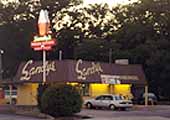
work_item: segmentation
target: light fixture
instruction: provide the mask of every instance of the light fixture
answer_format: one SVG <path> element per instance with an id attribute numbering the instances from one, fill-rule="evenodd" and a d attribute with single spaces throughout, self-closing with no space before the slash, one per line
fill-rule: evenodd
<path id="1" fill-rule="evenodd" d="M 0 54 L 4 54 L 4 50 L 0 49 Z"/>

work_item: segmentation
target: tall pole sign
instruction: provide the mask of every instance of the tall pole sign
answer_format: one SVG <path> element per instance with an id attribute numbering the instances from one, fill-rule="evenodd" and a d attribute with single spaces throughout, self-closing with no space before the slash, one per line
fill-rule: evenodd
<path id="1" fill-rule="evenodd" d="M 52 50 L 52 48 L 55 44 L 56 46 L 56 40 L 53 38 L 52 37 L 50 27 L 50 22 L 48 14 L 48 11 L 46 10 L 41 10 L 39 15 L 38 22 L 38 35 L 34 36 L 34 40 L 31 43 L 31 47 L 36 51 L 42 51 L 43 53 L 43 83 L 46 83 L 46 51 L 48 51 Z"/>

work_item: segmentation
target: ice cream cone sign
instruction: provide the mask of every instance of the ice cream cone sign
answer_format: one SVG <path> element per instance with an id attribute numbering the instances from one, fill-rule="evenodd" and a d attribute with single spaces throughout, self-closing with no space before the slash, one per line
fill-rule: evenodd
<path id="1" fill-rule="evenodd" d="M 46 10 L 41 10 L 39 15 L 38 22 L 38 35 L 34 36 L 34 40 L 31 43 L 31 47 L 36 51 L 50 51 L 55 44 L 56 46 L 56 39 L 54 38 L 52 38 L 52 32 L 50 28 L 50 22 L 48 14 L 48 11 Z"/>
<path id="2" fill-rule="evenodd" d="M 41 10 L 39 16 L 38 21 L 38 25 L 39 35 L 42 36 L 43 36 L 47 35 L 48 32 L 50 27 L 50 21 L 48 15 L 48 11 L 46 10 Z"/>
<path id="3" fill-rule="evenodd" d="M 45 10 L 45 12 L 47 19 L 48 23 L 47 24 L 47 32 L 48 34 L 52 33 L 52 32 L 50 28 L 50 22 L 49 15 L 47 10 Z"/>

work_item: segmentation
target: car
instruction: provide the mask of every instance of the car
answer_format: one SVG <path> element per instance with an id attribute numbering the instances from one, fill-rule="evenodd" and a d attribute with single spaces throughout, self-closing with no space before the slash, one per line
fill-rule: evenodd
<path id="1" fill-rule="evenodd" d="M 90 109 L 91 108 L 108 108 L 112 110 L 114 110 L 118 108 L 123 109 L 129 108 L 133 107 L 132 101 L 130 100 L 125 100 L 123 96 L 119 95 L 115 95 L 109 94 L 107 95 L 100 95 L 93 99 L 85 100 L 84 103 L 85 106 Z"/>
<path id="2" fill-rule="evenodd" d="M 156 105 L 158 102 L 158 100 L 155 94 L 153 93 L 148 93 L 148 104 L 151 104 Z M 139 105 L 140 103 L 141 105 L 145 104 L 145 98 L 147 94 L 143 93 L 138 99 L 137 101 Z"/>

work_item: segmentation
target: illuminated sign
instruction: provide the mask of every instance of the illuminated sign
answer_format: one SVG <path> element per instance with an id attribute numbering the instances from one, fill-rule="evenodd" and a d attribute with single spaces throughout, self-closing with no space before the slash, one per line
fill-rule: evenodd
<path id="1" fill-rule="evenodd" d="M 31 78 L 35 75 L 39 74 L 43 72 L 43 66 L 37 66 L 33 67 L 30 68 L 31 65 L 32 67 L 33 62 L 33 60 L 31 60 L 27 62 L 24 66 L 22 70 L 20 80 L 31 80 Z M 56 66 L 54 61 L 50 62 L 46 61 L 45 65 L 46 63 L 46 74 L 47 72 L 46 76 L 47 75 L 51 72 L 55 72 L 56 70 Z"/>
<path id="2" fill-rule="evenodd" d="M 44 36 L 34 36 L 34 40 L 32 41 L 36 42 L 43 41 L 48 41 L 52 39 L 52 36 L 51 35 L 48 35 Z"/>
<path id="3" fill-rule="evenodd" d="M 31 47 L 36 51 L 47 51 L 51 50 L 54 45 L 56 45 L 56 40 L 52 38 L 50 27 L 50 22 L 48 14 L 48 11 L 46 10 L 41 10 L 39 15 L 38 22 L 38 27 L 39 35 L 35 36 L 34 35 L 34 39 L 31 43 Z"/>
<path id="4" fill-rule="evenodd" d="M 103 84 L 120 84 L 121 83 L 120 80 L 114 78 L 114 76 L 110 75 L 102 75 L 104 74 L 100 75 L 101 76 L 101 80 Z"/>
<path id="5" fill-rule="evenodd" d="M 54 40 L 47 41 L 35 42 L 33 42 L 35 41 L 31 42 L 31 47 L 36 51 L 46 50 L 47 51 L 52 49 L 52 45 L 53 47 L 56 43 L 56 40 L 52 39 Z"/>
<path id="6" fill-rule="evenodd" d="M 35 47 L 34 50 L 37 51 L 42 51 L 43 50 L 48 51 L 52 49 L 52 47 L 50 46 L 42 46 L 38 47 Z"/>
<path id="7" fill-rule="evenodd" d="M 119 81 L 124 80 L 139 80 L 139 78 L 135 75 L 109 75 L 101 74 L 101 77 L 102 83 L 107 84 L 120 84 L 121 82 Z"/>
<path id="8" fill-rule="evenodd" d="M 76 66 L 75 70 L 77 74 L 78 74 L 77 79 L 84 80 L 86 80 L 87 76 L 92 75 L 97 73 L 98 74 L 102 73 L 103 71 L 102 67 L 101 67 L 100 63 L 96 63 L 92 62 L 90 67 L 86 67 L 82 68 L 81 66 L 83 63 L 83 61 L 82 60 L 78 60 L 76 64 Z"/>

